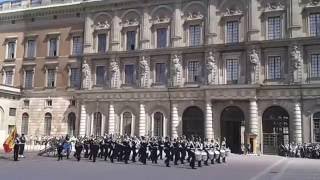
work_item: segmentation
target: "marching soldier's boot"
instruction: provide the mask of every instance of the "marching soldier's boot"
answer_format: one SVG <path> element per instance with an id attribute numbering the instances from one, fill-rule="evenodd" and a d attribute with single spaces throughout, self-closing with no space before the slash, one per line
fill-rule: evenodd
<path id="1" fill-rule="evenodd" d="M 198 161 L 198 167 L 201 167 L 201 161 Z"/>

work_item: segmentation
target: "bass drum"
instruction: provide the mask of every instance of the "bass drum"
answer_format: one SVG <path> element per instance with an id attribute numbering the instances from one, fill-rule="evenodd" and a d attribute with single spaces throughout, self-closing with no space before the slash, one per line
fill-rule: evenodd
<path id="1" fill-rule="evenodd" d="M 195 155 L 196 161 L 201 161 L 202 157 L 202 155 L 201 151 L 197 151 L 199 150 L 195 151 Z"/>
<path id="2" fill-rule="evenodd" d="M 206 161 L 208 159 L 207 154 L 207 153 L 203 151 L 201 154 L 203 162 L 204 161 Z"/>
<path id="3" fill-rule="evenodd" d="M 212 160 L 214 159 L 214 151 L 211 150 L 207 153 L 209 153 L 209 159 Z"/>

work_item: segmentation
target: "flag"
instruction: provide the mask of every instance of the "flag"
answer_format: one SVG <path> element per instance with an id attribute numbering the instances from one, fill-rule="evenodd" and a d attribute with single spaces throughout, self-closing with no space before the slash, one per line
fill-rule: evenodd
<path id="1" fill-rule="evenodd" d="M 7 153 L 11 152 L 14 147 L 15 143 L 15 140 L 17 135 L 17 131 L 16 127 L 15 127 L 7 138 L 3 145 L 4 151 Z"/>

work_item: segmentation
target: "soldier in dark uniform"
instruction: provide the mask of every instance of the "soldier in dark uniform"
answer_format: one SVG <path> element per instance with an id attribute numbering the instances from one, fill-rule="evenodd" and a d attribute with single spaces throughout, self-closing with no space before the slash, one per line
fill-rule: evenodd
<path id="1" fill-rule="evenodd" d="M 170 142 L 168 137 L 166 137 L 165 140 L 164 145 L 165 159 L 165 163 L 167 167 L 170 167 L 169 162 L 170 164 L 171 154 L 171 142 Z"/>
<path id="2" fill-rule="evenodd" d="M 195 169 L 195 146 L 192 140 L 191 140 L 187 143 L 187 147 L 188 157 L 190 157 L 190 167 L 193 169 Z"/>
<path id="3" fill-rule="evenodd" d="M 174 139 L 173 146 L 174 163 L 174 165 L 178 165 L 177 161 L 178 162 L 180 158 L 180 154 L 179 147 L 180 146 L 179 139 L 177 140 L 178 139 Z"/>
<path id="4" fill-rule="evenodd" d="M 63 141 L 61 140 L 60 139 L 57 147 L 58 161 L 63 160 L 63 153 L 62 155 L 63 147 Z"/>
<path id="5" fill-rule="evenodd" d="M 89 141 L 89 151 L 90 149 L 89 154 L 89 160 L 91 160 L 93 155 L 92 152 L 92 150 L 93 146 L 92 148 L 93 144 L 93 140 L 92 137 Z"/>
<path id="6" fill-rule="evenodd" d="M 104 140 L 104 160 L 106 161 L 108 157 L 110 157 L 109 151 L 111 144 L 111 143 L 108 137 L 105 137 Z"/>
<path id="7" fill-rule="evenodd" d="M 123 142 L 124 154 L 124 160 L 125 164 L 129 164 L 128 163 L 130 157 L 131 149 L 129 141 L 126 137 Z"/>
<path id="8" fill-rule="evenodd" d="M 19 157 L 25 158 L 24 157 L 24 151 L 25 147 L 26 139 L 24 135 L 23 133 L 19 139 L 20 143 L 19 152 Z"/>
<path id="9" fill-rule="evenodd" d="M 159 137 L 158 141 L 158 145 L 159 155 L 158 156 L 160 159 L 161 161 L 163 158 L 163 153 L 164 143 L 161 137 Z"/>
<path id="10" fill-rule="evenodd" d="M 103 158 L 104 154 L 105 144 L 103 139 L 99 141 L 100 153 L 99 151 L 98 157 Z"/>
<path id="11" fill-rule="evenodd" d="M 97 140 L 93 140 L 95 141 L 92 141 L 92 143 L 91 147 L 90 152 L 92 156 L 93 162 L 97 161 L 96 160 L 96 158 L 98 154 L 99 148 L 99 144 Z"/>
<path id="12" fill-rule="evenodd" d="M 186 155 L 186 141 L 184 138 L 180 143 L 179 149 L 181 156 L 180 158 L 181 164 L 184 164 L 184 162 Z"/>
<path id="13" fill-rule="evenodd" d="M 89 142 L 87 138 L 84 138 L 84 146 L 85 152 L 84 157 L 87 158 L 88 158 L 89 154 Z"/>
<path id="14" fill-rule="evenodd" d="M 14 141 L 14 149 L 13 147 L 14 153 L 14 161 L 18 161 L 19 146 L 20 146 L 19 136 L 17 133 L 17 136 Z"/>
<path id="15" fill-rule="evenodd" d="M 80 161 L 81 157 L 81 153 L 83 149 L 83 147 L 82 143 L 77 140 L 75 146 L 75 151 L 76 149 L 75 156 L 77 159 L 77 161 Z"/>
<path id="16" fill-rule="evenodd" d="M 111 147 L 110 152 L 110 159 L 112 163 L 115 161 L 113 160 L 117 158 L 116 142 L 113 138 L 111 141 L 111 145 L 110 149 Z"/>
<path id="17" fill-rule="evenodd" d="M 136 162 L 136 158 L 137 152 L 136 151 L 136 147 L 137 143 L 136 145 L 136 140 L 134 137 L 131 142 L 131 146 L 132 156 L 132 160 L 131 158 L 132 162 Z"/>
<path id="18" fill-rule="evenodd" d="M 157 157 L 158 144 L 157 144 L 155 139 L 151 141 L 150 144 L 150 149 L 151 153 L 150 156 L 152 163 L 158 164 L 157 163 L 158 155 Z"/>
<path id="19" fill-rule="evenodd" d="M 147 155 L 146 150 L 147 152 L 147 143 L 145 139 L 146 138 L 142 136 L 141 139 L 142 137 L 142 139 L 139 151 L 140 157 L 140 161 L 145 165 L 146 165 Z"/>

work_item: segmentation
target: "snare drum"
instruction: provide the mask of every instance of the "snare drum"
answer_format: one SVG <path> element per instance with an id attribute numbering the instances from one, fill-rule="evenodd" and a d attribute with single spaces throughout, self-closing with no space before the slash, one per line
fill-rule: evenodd
<path id="1" fill-rule="evenodd" d="M 210 160 L 214 159 L 214 151 L 209 151 L 209 158 Z"/>
<path id="2" fill-rule="evenodd" d="M 207 157 L 207 153 L 206 152 L 202 152 L 201 154 L 203 162 L 204 160 L 205 162 L 208 158 Z"/>
<path id="3" fill-rule="evenodd" d="M 201 161 L 201 154 L 202 156 L 201 151 L 195 151 L 195 155 L 196 161 Z"/>

